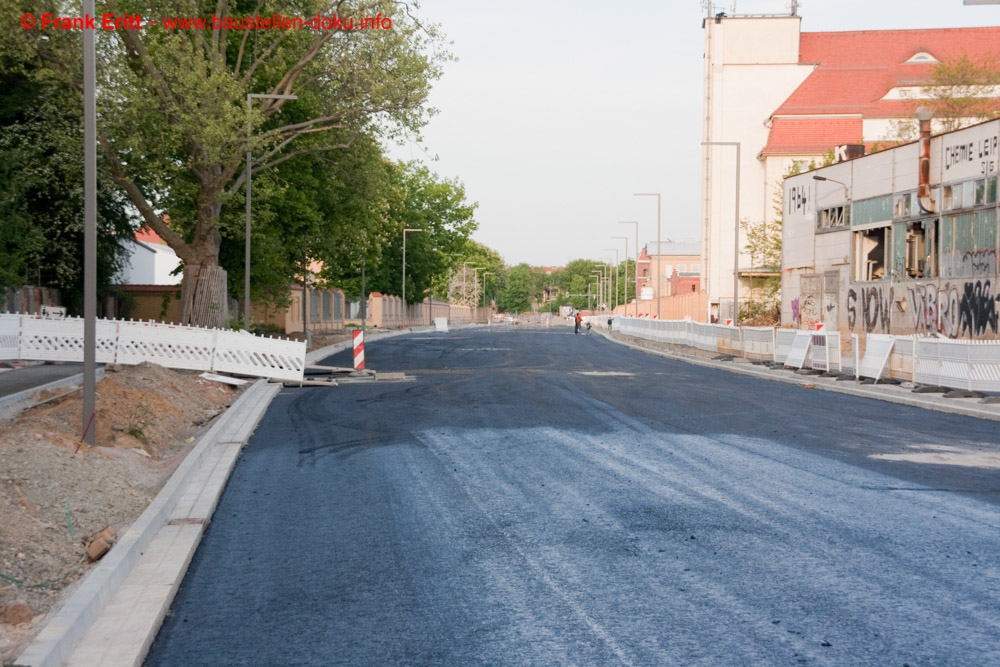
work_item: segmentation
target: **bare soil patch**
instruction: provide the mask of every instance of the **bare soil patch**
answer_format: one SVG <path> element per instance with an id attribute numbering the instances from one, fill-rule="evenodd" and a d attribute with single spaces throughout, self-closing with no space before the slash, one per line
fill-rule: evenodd
<path id="1" fill-rule="evenodd" d="M 212 419 L 233 402 L 239 390 L 200 378 L 196 372 L 176 371 L 148 363 L 129 367 L 107 368 L 105 378 L 97 384 L 96 448 L 80 444 L 82 392 L 77 391 L 25 411 L 11 422 L 0 424 L 0 663 L 11 663 L 40 629 L 45 615 L 63 601 L 92 566 L 83 555 L 88 539 L 109 525 L 119 536 L 142 513 Z"/>

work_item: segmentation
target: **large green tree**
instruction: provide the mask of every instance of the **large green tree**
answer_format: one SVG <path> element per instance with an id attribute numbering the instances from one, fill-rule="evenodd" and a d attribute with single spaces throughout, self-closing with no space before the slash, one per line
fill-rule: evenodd
<path id="1" fill-rule="evenodd" d="M 409 229 L 422 231 L 406 233 L 406 296 L 408 304 L 421 301 L 453 264 L 452 257 L 461 255 L 467 247 L 471 233 L 478 228 L 473 215 L 478 204 L 467 202 L 464 187 L 458 180 L 443 179 L 418 162 L 390 165 L 390 194 L 385 214 L 389 223 L 384 230 L 385 236 L 379 240 L 382 260 L 371 270 L 370 289 L 397 295 L 401 293 L 403 274 L 403 244 L 404 230 Z"/>
<path id="2" fill-rule="evenodd" d="M 426 100 L 431 81 L 439 75 L 439 65 L 447 56 L 436 28 L 416 19 L 407 5 L 384 0 L 329 1 L 319 0 L 261 3 L 190 0 L 166 0 L 156 5 L 158 15 L 237 21 L 245 29 L 244 17 L 281 15 L 285 17 L 390 16 L 391 28 L 354 30 L 272 29 L 215 30 L 148 24 L 137 30 L 123 23 L 118 31 L 98 31 L 99 141 L 115 184 L 124 192 L 145 223 L 158 233 L 183 259 L 182 320 L 202 324 L 224 324 L 228 318 L 225 272 L 219 266 L 226 231 L 222 213 L 227 206 L 243 207 L 244 158 L 248 147 L 253 156 L 254 185 L 263 172 L 300 156 L 347 148 L 364 136 L 388 137 L 417 131 L 427 119 Z M 150 6 L 138 0 L 112 0 L 99 4 L 97 13 L 149 16 Z M 66 85 L 79 86 L 75 71 L 53 53 L 50 59 Z M 248 109 L 247 94 L 296 95 L 297 100 L 256 98 Z"/>
<path id="3" fill-rule="evenodd" d="M 21 29 L 14 20 L 0 26 L 0 122 L 0 288 L 32 284 L 59 289 L 70 312 L 82 312 L 83 273 L 82 262 L 83 232 L 83 129 L 82 98 L 77 88 L 65 86 L 47 64 L 57 55 L 62 67 L 79 74 L 82 70 L 82 41 L 79 33 L 62 31 L 46 34 Z M 122 195 L 111 184 L 105 164 L 99 162 L 97 283 L 99 292 L 105 292 L 126 259 L 125 240 L 131 238 L 131 226 Z M 56 11 L 56 6 L 40 6 L 1 0 L 0 9 L 5 16 L 18 16 L 25 12 Z"/>
<path id="4" fill-rule="evenodd" d="M 530 311 L 534 302 L 538 299 L 539 293 L 535 271 L 527 264 L 522 263 L 511 268 L 507 271 L 503 286 L 499 293 L 497 304 L 498 310 L 506 312 L 521 313 Z"/>

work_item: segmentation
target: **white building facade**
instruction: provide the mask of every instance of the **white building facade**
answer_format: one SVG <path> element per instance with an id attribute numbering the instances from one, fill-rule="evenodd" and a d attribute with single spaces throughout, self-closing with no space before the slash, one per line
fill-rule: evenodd
<path id="1" fill-rule="evenodd" d="M 733 316 L 734 276 L 737 248 L 742 256 L 743 243 L 737 237 L 738 221 L 773 219 L 772 200 L 765 168 L 757 156 L 768 141 L 769 131 L 767 121 L 784 100 L 802 83 L 813 69 L 799 64 L 800 17 L 796 16 L 767 16 L 763 17 L 712 17 L 704 19 L 705 45 L 705 69 L 702 184 L 702 282 L 708 301 L 706 305 L 710 317 L 722 321 Z M 749 266 L 749 258 L 741 257 L 739 264 Z M 739 143 L 740 163 L 736 163 L 737 152 L 735 143 Z M 739 172 L 739 187 L 737 191 L 737 168 Z"/>
<path id="2" fill-rule="evenodd" d="M 919 196 L 921 155 L 924 149 L 920 141 L 790 177 L 784 183 L 782 323 L 806 328 L 820 322 L 842 334 L 933 334 L 962 339 L 997 339 L 1000 304 L 998 173 L 1000 165 L 1000 121 L 992 121 L 929 138 L 929 183 L 923 199 Z"/>
<path id="3" fill-rule="evenodd" d="M 888 141 L 906 124 L 916 128 L 913 113 L 937 64 L 965 55 L 972 60 L 996 56 L 1000 27 L 802 33 L 795 2 L 790 15 L 710 16 L 703 20 L 705 70 L 702 173 L 702 277 L 709 316 L 720 321 L 732 317 L 734 294 L 744 301 L 749 292 L 749 282 L 739 277 L 752 269 L 738 229 L 739 221 L 775 221 L 781 215 L 782 179 L 793 167 L 805 171 L 834 157 L 846 158 L 845 146 L 863 150 Z"/>

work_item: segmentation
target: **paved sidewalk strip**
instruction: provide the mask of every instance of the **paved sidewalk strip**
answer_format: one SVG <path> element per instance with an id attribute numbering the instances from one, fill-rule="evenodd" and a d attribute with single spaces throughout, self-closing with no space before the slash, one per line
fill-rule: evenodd
<path id="1" fill-rule="evenodd" d="M 14 664 L 35 667 L 56 667 L 67 664 L 82 665 L 140 665 L 172 599 L 240 452 L 273 398 L 283 386 L 260 380 L 247 390 L 202 437 L 164 486 L 145 512 L 126 530 L 111 552 L 90 572 L 77 590 L 49 620 L 34 641 Z"/>

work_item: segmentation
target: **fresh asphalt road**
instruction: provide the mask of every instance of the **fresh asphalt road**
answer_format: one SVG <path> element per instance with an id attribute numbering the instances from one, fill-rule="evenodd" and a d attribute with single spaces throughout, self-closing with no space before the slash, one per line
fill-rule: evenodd
<path id="1" fill-rule="evenodd" d="M 485 328 L 409 335 L 367 345 L 368 366 L 381 371 L 404 371 L 415 380 L 287 389 L 275 399 L 243 454 L 146 663 L 150 665 L 910 665 L 1000 665 L 1000 470 L 876 460 L 869 455 L 905 452 L 912 446 L 1000 452 L 998 424 L 812 389 L 659 358 L 564 329 Z"/>

